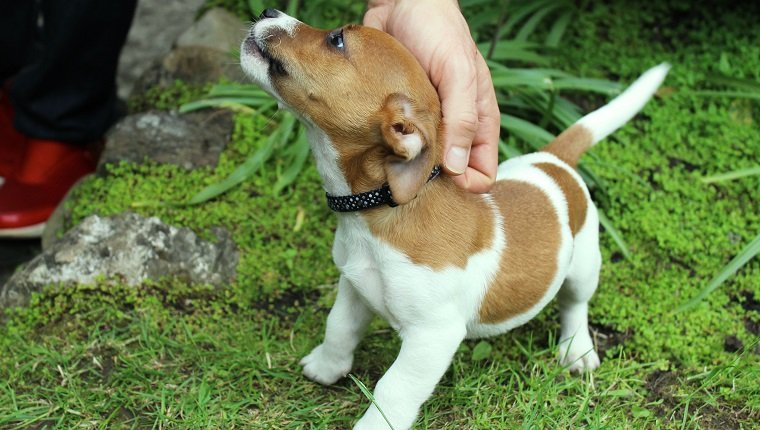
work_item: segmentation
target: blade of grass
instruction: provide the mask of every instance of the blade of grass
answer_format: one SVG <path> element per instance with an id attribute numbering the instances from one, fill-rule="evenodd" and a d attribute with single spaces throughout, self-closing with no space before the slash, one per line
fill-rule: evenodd
<path id="1" fill-rule="evenodd" d="M 692 91 L 684 92 L 683 94 L 695 95 L 699 96 L 718 97 L 745 98 L 756 100 L 760 100 L 760 92 L 730 91 L 708 90 L 698 90 L 696 91 Z"/>
<path id="2" fill-rule="evenodd" d="M 507 159 L 522 155 L 524 155 L 522 151 L 513 145 L 508 144 L 504 142 L 504 141 L 500 139 L 498 144 L 499 146 L 499 151 L 503 158 Z"/>
<path id="3" fill-rule="evenodd" d="M 622 253 L 626 259 L 630 259 L 631 253 L 621 234 L 614 226 L 611 222 L 601 210 L 598 213 L 600 224 L 604 227 L 605 231 L 609 234 L 618 246 Z"/>
<path id="4" fill-rule="evenodd" d="M 357 385 L 364 396 L 368 398 L 371 402 L 378 410 L 388 425 L 391 430 L 394 430 L 394 428 L 378 404 L 377 404 L 373 395 L 365 385 L 357 378 L 352 374 L 348 374 L 349 378 Z"/>
<path id="5" fill-rule="evenodd" d="M 293 157 L 287 162 L 287 168 L 279 176 L 273 188 L 273 194 L 277 194 L 283 189 L 295 181 L 303 167 L 309 154 L 309 146 L 305 131 L 302 127 L 295 142 L 292 146 Z"/>
<path id="6" fill-rule="evenodd" d="M 738 271 L 743 266 L 760 252 L 760 234 L 759 234 L 746 246 L 725 266 L 721 270 L 696 296 L 677 308 L 676 313 L 681 312 L 690 308 L 697 304 L 726 281 L 730 277 Z"/>
<path id="7" fill-rule="evenodd" d="M 526 120 L 502 113 L 501 118 L 501 127 L 512 133 L 519 138 L 524 140 L 532 146 L 532 147 L 537 148 L 551 141 L 555 136 L 542 128 Z"/>
<path id="8" fill-rule="evenodd" d="M 740 90 L 751 92 L 760 93 L 760 84 L 756 81 L 748 79 L 737 78 L 721 74 L 716 74 L 712 75 L 708 75 L 706 79 L 709 82 L 716 84 L 728 86 Z"/>
<path id="9" fill-rule="evenodd" d="M 546 46 L 554 48 L 558 46 L 568 27 L 574 15 L 573 11 L 566 12 L 556 19 L 544 42 Z"/>
<path id="10" fill-rule="evenodd" d="M 760 166 L 756 166 L 748 168 L 741 169 L 729 172 L 700 178 L 700 181 L 704 183 L 712 183 L 728 181 L 750 176 L 756 175 L 760 174 Z"/>
<path id="11" fill-rule="evenodd" d="M 254 108 L 268 108 L 274 106 L 275 102 L 270 99 L 265 99 L 238 97 L 230 97 L 228 98 L 214 98 L 198 100 L 184 104 L 179 108 L 179 113 L 185 113 L 201 109 L 216 107 L 224 107 L 236 110 L 250 111 Z"/>
<path id="12" fill-rule="evenodd" d="M 242 182 L 258 170 L 268 159 L 276 146 L 286 140 L 290 135 L 295 125 L 295 117 L 291 114 L 286 114 L 276 131 L 267 138 L 263 146 L 250 157 L 241 165 L 234 170 L 229 176 L 220 182 L 208 186 L 191 198 L 188 202 L 189 206 L 205 202 L 226 192 Z"/>
<path id="13" fill-rule="evenodd" d="M 560 4 L 548 4 L 548 5 L 539 9 L 529 17 L 514 37 L 515 40 L 526 41 L 534 32 L 539 23 L 549 14 L 562 7 Z"/>

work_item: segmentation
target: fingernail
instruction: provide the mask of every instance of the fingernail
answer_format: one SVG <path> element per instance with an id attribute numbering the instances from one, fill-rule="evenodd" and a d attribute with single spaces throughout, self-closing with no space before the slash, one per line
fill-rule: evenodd
<path id="1" fill-rule="evenodd" d="M 468 161 L 468 150 L 464 148 L 458 147 L 452 147 L 448 152 L 446 156 L 445 163 L 447 169 L 456 174 L 463 174 L 466 169 Z"/>

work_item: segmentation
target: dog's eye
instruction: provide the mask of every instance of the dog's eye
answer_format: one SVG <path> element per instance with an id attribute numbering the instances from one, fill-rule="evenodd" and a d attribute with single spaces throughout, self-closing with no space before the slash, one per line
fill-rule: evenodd
<path id="1" fill-rule="evenodd" d="M 344 46 L 343 29 L 338 30 L 340 31 L 332 32 L 328 37 L 329 44 L 339 50 L 344 50 Z"/>

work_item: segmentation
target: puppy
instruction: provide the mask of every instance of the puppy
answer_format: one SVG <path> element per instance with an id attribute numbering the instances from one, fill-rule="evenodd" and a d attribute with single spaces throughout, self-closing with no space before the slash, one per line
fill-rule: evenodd
<path id="1" fill-rule="evenodd" d="M 611 103 L 586 116 L 538 152 L 511 159 L 499 165 L 497 181 L 489 194 L 470 194 L 459 189 L 449 177 L 437 175 L 442 158 L 440 104 L 436 91 L 416 59 L 387 33 L 351 24 L 331 31 L 314 29 L 276 10 L 267 9 L 253 27 L 241 47 L 241 64 L 247 75 L 278 100 L 280 106 L 293 112 L 306 127 L 318 170 L 323 179 L 329 206 L 337 211 L 338 223 L 332 257 L 341 273 L 336 301 L 328 317 L 325 340 L 301 361 L 306 377 L 323 384 L 331 385 L 351 371 L 355 349 L 374 314 L 382 315 L 403 339 L 398 357 L 375 387 L 374 400 L 396 430 L 411 428 L 423 402 L 430 396 L 463 339 L 497 335 L 529 321 L 556 295 L 559 299 L 561 324 L 560 363 L 573 371 L 593 370 L 600 364 L 586 323 L 588 302 L 597 286 L 601 262 L 598 240 L 598 213 L 575 167 L 582 153 L 630 119 L 654 93 L 669 70 L 664 64 L 651 69 Z M 355 425 L 354 429 L 387 429 L 387 422 L 374 404 Z"/>

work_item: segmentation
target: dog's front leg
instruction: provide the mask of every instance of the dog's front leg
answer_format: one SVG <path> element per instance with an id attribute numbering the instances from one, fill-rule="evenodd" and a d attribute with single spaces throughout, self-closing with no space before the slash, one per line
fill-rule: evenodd
<path id="1" fill-rule="evenodd" d="M 401 331 L 402 345 L 397 359 L 377 384 L 374 393 L 375 401 L 392 425 L 395 430 L 409 429 L 414 423 L 421 405 L 429 398 L 438 382 L 448 368 L 457 349 L 466 334 L 466 324 L 447 321 L 437 325 L 428 325 L 424 327 L 416 327 Z M 386 430 L 390 428 L 377 407 L 373 404 L 355 426 L 353 430 Z"/>
<path id="2" fill-rule="evenodd" d="M 351 369 L 355 350 L 372 318 L 372 312 L 360 298 L 352 285 L 345 277 L 341 276 L 338 287 L 337 298 L 328 316 L 325 338 L 322 344 L 313 349 L 311 353 L 302 359 L 299 363 L 303 366 L 303 373 L 310 379 L 325 385 L 331 385 L 347 374 Z"/>

